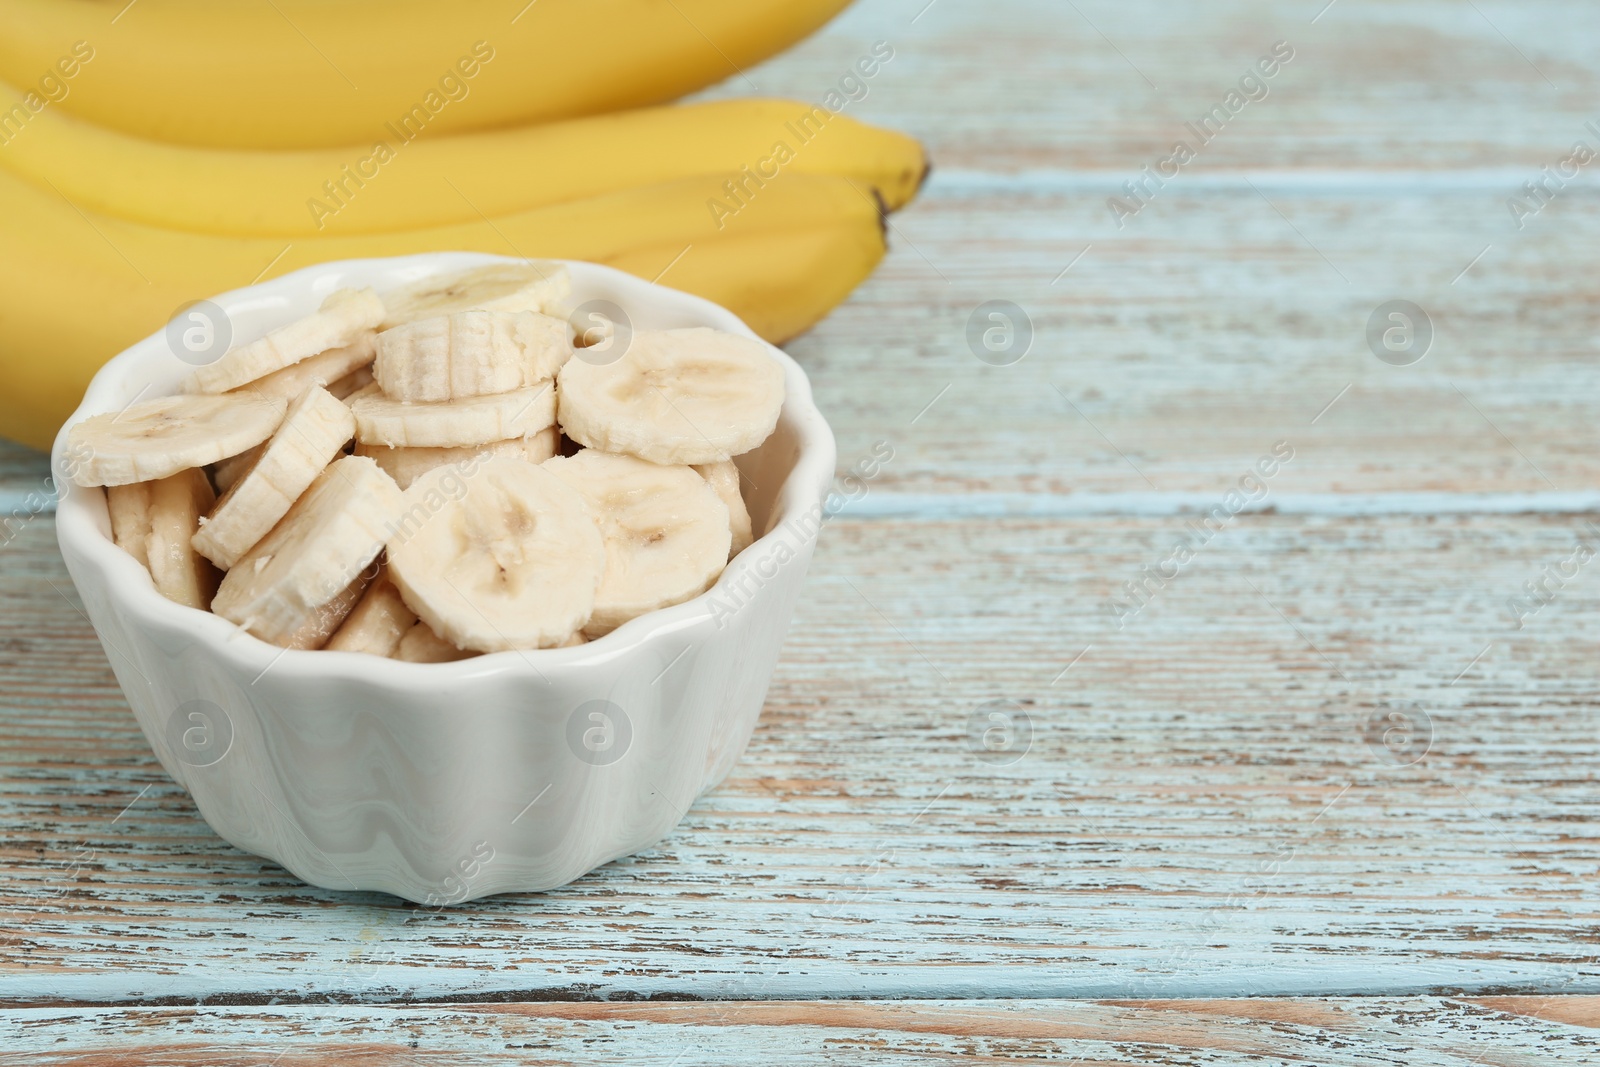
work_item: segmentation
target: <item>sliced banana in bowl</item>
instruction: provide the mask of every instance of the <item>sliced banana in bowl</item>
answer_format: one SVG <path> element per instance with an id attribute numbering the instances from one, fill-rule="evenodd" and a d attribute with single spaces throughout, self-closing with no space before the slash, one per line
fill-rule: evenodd
<path id="1" fill-rule="evenodd" d="M 591 639 L 649 612 L 681 603 L 702 594 L 722 571 L 728 558 L 731 540 L 729 508 L 693 467 L 657 465 L 633 457 L 584 450 L 571 457 L 553 458 L 543 465 L 582 497 L 599 527 L 604 542 L 605 564 L 591 616 L 581 628 Z"/>
<path id="2" fill-rule="evenodd" d="M 309 633 L 320 633 L 324 640 L 336 630 L 343 617 L 326 626 L 328 604 L 339 604 L 350 586 L 379 554 L 402 516 L 402 491 L 372 460 L 346 455 L 323 470 L 278 523 L 227 572 L 211 605 L 212 611 L 266 641 L 288 647 L 309 647 Z M 353 599 L 343 606 L 346 612 L 355 604 Z"/>
<path id="3" fill-rule="evenodd" d="M 734 457 L 756 448 L 773 432 L 784 406 L 784 368 L 768 346 L 742 333 L 709 327 L 651 328 L 646 315 L 620 342 L 575 351 L 570 323 L 550 315 L 571 291 L 567 268 L 559 263 L 493 263 L 384 290 L 345 284 L 302 318 L 272 327 L 189 376 L 187 391 L 82 420 L 67 435 L 78 484 L 117 486 L 109 499 L 115 541 L 150 570 L 157 587 L 172 599 L 214 612 L 269 642 L 287 647 L 366 651 L 404 660 L 440 662 L 471 652 L 569 647 L 703 594 L 755 535 Z M 382 554 L 387 576 L 375 585 L 355 574 Z M 353 437 L 355 457 L 341 457 Z"/>
<path id="4" fill-rule="evenodd" d="M 518 458 L 483 455 L 466 475 L 449 466 L 425 474 L 406 491 L 397 531 L 388 542 L 389 573 L 408 606 L 438 634 L 462 649 L 486 652 L 554 647 L 589 623 L 606 560 L 603 538 L 582 496 L 550 471 Z"/>
<path id="5" fill-rule="evenodd" d="M 73 481 L 82 486 L 108 486 L 155 480 L 220 461 L 260 444 L 275 431 L 286 410 L 286 401 L 252 396 L 209 396 L 180 394 L 139 402 L 73 423 L 68 432 L 65 467 Z"/>
<path id="6" fill-rule="evenodd" d="M 330 295 L 316 313 L 281 326 L 255 341 L 230 349 L 214 362 L 196 369 L 190 384 L 192 391 L 200 393 L 219 393 L 239 388 L 305 359 L 331 350 L 356 344 L 364 334 L 377 327 L 384 317 L 384 304 L 372 290 L 341 289 Z"/>
<path id="7" fill-rule="evenodd" d="M 470 310 L 449 315 L 416 320 L 385 331 L 377 336 L 374 375 L 385 396 L 402 401 L 441 401 L 514 391 L 553 378 L 573 352 L 570 328 L 565 320 L 529 311 L 517 312 Z"/>
<path id="8" fill-rule="evenodd" d="M 731 542 L 729 554 L 730 559 L 745 550 L 754 541 L 751 517 L 742 492 L 743 475 L 733 461 L 727 460 L 712 464 L 695 465 L 693 469 L 702 476 L 729 510 Z"/>
<path id="9" fill-rule="evenodd" d="M 147 567 L 157 591 L 170 600 L 192 608 L 208 609 L 221 576 L 214 566 L 193 548 L 191 541 L 215 497 L 203 471 L 191 468 L 160 480 L 107 487 L 107 503 L 114 542 Z"/>
<path id="10" fill-rule="evenodd" d="M 247 470 L 238 474 L 193 535 L 193 547 L 222 569 L 229 568 L 275 526 L 351 439 L 356 425 L 348 408 L 320 386 L 313 385 L 292 403 L 279 426 Z"/>
<path id="11" fill-rule="evenodd" d="M 478 455 L 501 455 L 517 457 L 536 463 L 552 458 L 558 450 L 560 434 L 557 426 L 551 425 L 528 436 L 488 442 L 478 445 L 392 447 L 362 443 L 357 444 L 355 454 L 371 457 L 393 477 L 402 489 L 408 488 L 418 477 L 438 467 L 466 462 Z"/>
<path id="12" fill-rule="evenodd" d="M 421 319 L 450 315 L 467 310 L 556 312 L 571 291 L 571 279 L 567 267 L 559 261 L 501 262 L 442 275 L 431 276 L 384 293 L 383 299 L 386 311 L 381 328 L 388 329 Z"/>
<path id="13" fill-rule="evenodd" d="M 335 386 L 356 381 L 361 373 L 372 364 L 376 354 L 376 332 L 364 331 L 350 344 L 313 355 L 240 386 L 237 391 L 272 398 L 291 400 L 313 385 L 323 386 L 342 399 L 342 395 Z M 372 380 L 369 373 L 365 381 Z"/>
<path id="14" fill-rule="evenodd" d="M 392 656 L 401 661 L 421 663 L 451 662 L 472 657 L 482 653 L 465 650 L 439 636 L 425 623 L 417 621 L 402 635 Z"/>
<path id="15" fill-rule="evenodd" d="M 477 445 L 535 434 L 555 423 L 556 399 L 553 383 L 547 381 L 515 391 L 471 397 L 440 403 L 414 403 L 393 399 L 372 386 L 346 399 L 357 423 L 357 437 L 363 444 L 390 447 L 457 447 Z"/>
<path id="16" fill-rule="evenodd" d="M 328 650 L 357 652 L 386 657 L 394 656 L 403 637 L 418 622 L 415 613 L 411 611 L 386 573 L 379 573 L 367 587 L 362 596 L 324 646 Z"/>
<path id="17" fill-rule="evenodd" d="M 318 885 L 434 899 L 465 838 L 507 844 L 459 898 L 548 888 L 660 840 L 699 793 L 726 775 L 752 731 L 798 594 L 833 469 L 832 441 L 798 366 L 711 304 L 594 265 L 530 266 L 479 255 L 450 254 L 319 266 L 215 298 L 242 343 L 197 387 L 191 363 L 159 333 L 108 363 L 56 444 L 55 469 L 66 476 L 55 523 L 63 555 L 130 705 L 157 756 L 220 835 Z M 583 359 L 558 313 L 570 271 L 574 299 L 622 307 L 634 327 Z M 475 350 L 432 319 L 509 325 L 510 347 Z M 519 322 L 545 330 L 542 343 L 516 337 Z M 641 352 L 603 364 L 643 335 Z M 447 353 L 414 340 L 447 336 Z M 362 293 L 383 303 L 379 323 Z"/>
<path id="18" fill-rule="evenodd" d="M 558 420 L 564 432 L 578 443 L 602 451 L 632 455 L 659 464 L 713 464 L 750 451 L 772 434 L 784 402 L 784 372 L 763 342 L 736 334 L 702 327 L 664 330 L 635 329 L 624 352 L 607 362 L 589 362 L 582 353 L 565 363 L 557 379 L 559 398 Z"/>

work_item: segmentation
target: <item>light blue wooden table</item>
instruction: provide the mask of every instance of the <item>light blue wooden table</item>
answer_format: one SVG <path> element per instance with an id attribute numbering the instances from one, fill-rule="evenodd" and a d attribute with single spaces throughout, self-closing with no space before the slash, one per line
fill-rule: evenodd
<path id="1" fill-rule="evenodd" d="M 653 1062 L 682 1064 L 922 1062 L 1572 1064 L 1600 1062 L 1599 574 L 1560 575 L 1600 512 L 1598 178 L 1586 170 L 1531 213 L 1507 203 L 1580 140 L 1600 150 L 1600 20 L 1590 3 L 1429 0 L 1210 3 L 873 0 L 748 77 L 761 93 L 816 99 L 877 39 L 895 54 L 853 113 L 923 137 L 938 168 L 917 204 L 893 220 L 891 257 L 847 305 L 793 346 L 838 434 L 842 469 L 886 442 L 894 457 L 825 535 L 760 727 L 741 765 L 664 844 L 557 891 L 441 911 L 311 888 L 216 839 L 153 759 L 132 721 L 57 555 L 49 514 L 25 516 L 46 469 L 38 455 L 0 450 L 0 483 L 11 515 L 0 556 L 0 1047 L 42 1063 Z M 1280 40 L 1294 55 L 1161 186 L 1144 179 Z M 1033 333 L 1027 357 L 1004 367 L 980 361 L 966 340 L 973 309 L 994 299 L 1022 308 Z M 1379 359 L 1367 337 L 1374 311 L 1395 299 L 1418 305 L 1433 333 L 1424 357 Z M 1005 760 L 984 752 L 968 723 L 989 701 L 1010 701 L 1028 728 Z M 1189 525 L 1220 504 L 1225 516 L 1204 539 Z"/>

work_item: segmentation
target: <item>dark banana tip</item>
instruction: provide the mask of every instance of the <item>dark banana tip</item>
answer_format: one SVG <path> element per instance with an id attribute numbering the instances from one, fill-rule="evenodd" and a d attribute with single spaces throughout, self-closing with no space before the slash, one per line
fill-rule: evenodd
<path id="1" fill-rule="evenodd" d="M 916 186 L 913 192 L 913 198 L 920 194 L 927 182 L 933 170 L 933 164 L 930 158 L 924 156 L 924 163 L 920 176 L 917 181 Z"/>

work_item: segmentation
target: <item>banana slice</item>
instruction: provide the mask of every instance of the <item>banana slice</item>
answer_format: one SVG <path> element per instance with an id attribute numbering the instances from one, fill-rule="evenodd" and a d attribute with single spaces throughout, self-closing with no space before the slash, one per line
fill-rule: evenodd
<path id="1" fill-rule="evenodd" d="M 402 636 L 393 654 L 394 659 L 411 662 L 448 662 L 476 656 L 481 653 L 461 649 L 440 637 L 426 624 L 418 621 Z"/>
<path id="2" fill-rule="evenodd" d="M 266 441 L 243 452 L 213 464 L 211 468 L 212 482 L 218 493 L 225 493 L 247 472 L 255 465 L 265 447 Z"/>
<path id="3" fill-rule="evenodd" d="M 318 606 L 295 631 L 277 643 L 290 649 L 314 650 L 324 648 L 330 637 L 341 629 L 355 607 L 361 602 L 369 582 L 366 574 L 361 574 L 332 599 Z"/>
<path id="4" fill-rule="evenodd" d="M 569 325 L 563 320 L 535 312 L 471 311 L 412 321 L 378 335 L 374 375 L 386 395 L 394 399 L 415 402 L 439 401 L 513 391 L 553 378 L 573 352 Z"/>
<path id="5" fill-rule="evenodd" d="M 371 375 L 369 370 L 366 381 L 359 384 L 341 399 L 348 406 L 353 406 L 356 401 L 368 396 L 384 396 L 381 389 Z"/>
<path id="6" fill-rule="evenodd" d="M 334 348 L 352 345 L 363 332 L 377 327 L 384 317 L 384 305 L 372 290 L 337 290 L 325 300 L 318 312 L 269 332 L 259 340 L 231 349 L 212 364 L 196 369 L 189 384 L 190 392 L 219 393 L 238 388 L 304 359 Z"/>
<path id="7" fill-rule="evenodd" d="M 107 487 L 106 495 L 114 542 L 135 558 L 150 572 L 157 591 L 178 603 L 206 609 L 220 577 L 207 560 L 197 557 L 184 539 L 192 534 L 201 514 L 211 506 L 213 493 L 203 471 L 191 469 L 158 481 Z"/>
<path id="8" fill-rule="evenodd" d="M 783 369 L 762 342 L 706 328 L 637 331 L 621 356 L 610 363 L 592 363 L 580 357 L 567 361 L 558 376 L 559 422 L 567 436 L 593 449 L 633 455 L 659 464 L 711 464 L 757 447 L 775 428 L 784 398 Z"/>
<path id="9" fill-rule="evenodd" d="M 269 438 L 283 417 L 287 402 L 243 395 L 226 396 L 173 395 L 131 405 L 121 411 L 95 415 L 72 426 L 67 443 L 73 481 L 82 486 L 127 484 L 164 478 L 190 468 L 202 467 L 242 452 Z"/>
<path id="10" fill-rule="evenodd" d="M 697 465 L 693 468 L 704 478 L 729 510 L 732 540 L 729 559 L 735 557 L 753 542 L 752 522 L 741 493 L 741 475 L 733 461 L 728 460 L 715 464 Z"/>
<path id="11" fill-rule="evenodd" d="M 149 484 L 149 529 L 145 544 L 147 564 L 157 590 L 169 599 L 190 607 L 207 609 L 218 587 L 219 575 L 209 562 L 196 553 L 190 543 L 201 517 L 212 506 L 214 494 L 203 470 L 190 469 Z"/>
<path id="12" fill-rule="evenodd" d="M 279 428 L 265 446 L 254 466 L 233 483 L 194 536 L 194 549 L 225 570 L 230 568 L 286 514 L 291 506 L 338 454 L 354 434 L 354 418 L 347 407 L 320 386 L 313 385 L 291 404 Z"/>
<path id="13" fill-rule="evenodd" d="M 375 381 L 370 366 L 360 368 L 327 385 L 328 391 L 337 398 L 346 401 L 357 392 L 369 386 L 375 386 Z"/>
<path id="14" fill-rule="evenodd" d="M 583 628 L 588 637 L 600 636 L 638 615 L 686 601 L 704 592 L 720 574 L 729 557 L 731 534 L 729 510 L 705 479 L 688 466 L 661 466 L 632 457 L 585 450 L 575 456 L 549 460 L 542 466 L 582 495 L 598 522 L 605 546 L 606 563 L 591 617 Z"/>
<path id="15" fill-rule="evenodd" d="M 323 647 L 329 650 L 358 652 L 385 657 L 393 656 L 403 637 L 417 622 L 416 616 L 405 604 L 398 590 L 384 573 L 379 575 L 366 590 L 361 600 Z"/>
<path id="16" fill-rule="evenodd" d="M 150 482 L 141 482 L 107 487 L 105 492 L 114 543 L 136 559 L 148 570 L 149 566 L 148 545 L 151 524 L 150 509 Z"/>
<path id="17" fill-rule="evenodd" d="M 391 399 L 376 390 L 352 395 L 347 401 L 356 419 L 358 439 L 364 444 L 392 447 L 451 447 L 470 446 L 532 435 L 554 424 L 556 404 L 555 391 L 550 381 L 526 389 L 441 403 L 409 403 Z"/>
<path id="18" fill-rule="evenodd" d="M 332 393 L 331 384 L 349 378 L 373 362 L 377 348 L 377 333 L 366 330 L 350 344 L 313 355 L 240 387 L 239 392 L 292 401 L 312 385 L 328 387 Z"/>
<path id="19" fill-rule="evenodd" d="M 354 454 L 371 457 L 404 489 L 408 488 L 416 479 L 431 470 L 450 464 L 468 464 L 475 456 L 498 455 L 522 458 L 533 463 L 539 463 L 554 456 L 558 445 L 559 433 L 554 425 L 527 437 L 460 447 L 406 447 L 392 448 L 379 445 L 358 444 Z M 458 469 L 469 472 L 469 466 Z"/>
<path id="20" fill-rule="evenodd" d="M 461 649 L 483 651 L 553 647 L 589 622 L 606 557 L 601 535 L 581 496 L 548 470 L 520 459 L 490 456 L 465 479 L 449 468 L 436 469 L 417 480 L 405 493 L 404 518 L 388 546 L 389 573 L 409 607 L 440 636 Z"/>
<path id="21" fill-rule="evenodd" d="M 318 620 L 318 609 L 335 601 L 379 553 L 400 520 L 402 493 L 390 478 L 369 459 L 346 455 L 326 468 L 279 522 L 226 575 L 212 604 L 213 611 L 269 642 L 284 645 Z"/>
<path id="22" fill-rule="evenodd" d="M 571 282 L 566 267 L 556 262 L 528 260 L 520 263 L 491 264 L 486 266 L 424 279 L 384 294 L 383 301 L 387 311 L 381 329 L 389 329 L 412 321 L 470 310 L 555 312 L 571 290 Z"/>

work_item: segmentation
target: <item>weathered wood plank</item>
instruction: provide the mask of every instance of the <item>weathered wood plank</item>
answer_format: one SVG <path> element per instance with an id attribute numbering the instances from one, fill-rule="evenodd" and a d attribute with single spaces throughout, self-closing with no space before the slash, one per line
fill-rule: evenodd
<path id="1" fill-rule="evenodd" d="M 1143 164 L 1170 154 L 1173 141 L 1228 93 L 1276 40 L 1288 41 L 1296 56 L 1267 82 L 1268 97 L 1245 105 L 1196 159 L 1193 167 L 1344 167 L 1452 169 L 1553 164 L 1584 131 L 1600 81 L 1593 59 L 1593 10 L 1580 0 L 1475 0 L 1471 6 L 1444 0 L 1274 0 L 1225 0 L 1198 5 L 1174 5 L 1155 0 L 991 0 L 982 4 L 921 0 L 857 2 L 817 36 L 707 93 L 718 96 L 777 95 L 821 101 L 877 39 L 891 43 L 896 53 L 845 111 L 923 137 L 939 165 L 957 169 L 1012 172 L 1113 168 L 1117 186 Z"/>
<path id="2" fill-rule="evenodd" d="M 0 515 L 12 517 L 13 523 L 49 504 L 45 498 L 53 491 L 53 484 L 49 482 L 49 463 L 47 454 L 0 438 Z"/>
<path id="3" fill-rule="evenodd" d="M 952 1024 L 952 1005 L 576 1006 L 185 1012 L 31 1009 L 0 1018 L 72 1063 L 125 1062 L 131 1032 L 168 1062 L 214 1062 L 242 1032 L 270 1034 L 283 1063 L 326 1061 L 313 1044 L 331 1031 L 375 1063 L 410 1054 L 637 1058 L 686 1047 L 681 1063 L 899 1058 L 1234 1062 L 1271 1054 L 1316 1062 L 1587 1063 L 1595 1002 L 1550 994 L 1597 991 L 1594 600 L 1585 569 L 1518 629 L 1506 603 L 1588 536 L 1575 514 L 1238 518 L 1119 631 L 1106 597 L 1165 557 L 1184 526 L 1167 505 L 1215 500 L 1279 439 L 1296 449 L 1263 502 L 1301 510 L 1395 510 L 1394 493 L 1447 492 L 1465 509 L 1577 507 L 1596 472 L 1593 249 L 1600 205 L 1581 179 L 1518 229 L 1505 199 L 1591 133 L 1593 16 L 1586 4 L 1231 2 L 1188 11 L 1149 3 L 859 4 L 814 40 L 717 91 L 821 97 L 876 38 L 897 53 L 848 112 L 923 136 L 940 170 L 916 206 L 894 220 L 891 259 L 847 305 L 795 346 L 840 437 L 843 471 L 885 439 L 896 451 L 854 514 L 982 515 L 989 508 L 1063 512 L 1058 521 L 839 523 L 830 528 L 762 726 L 739 770 L 662 846 L 556 892 L 440 913 L 314 890 L 216 840 L 158 769 L 132 725 L 56 558 L 48 518 L 8 523 L 0 556 L 0 996 L 10 1002 L 499 997 L 1137 996 L 1470 991 L 1535 994 L 1481 999 L 1142 1005 L 985 1005 Z M 1118 229 L 1105 204 L 1280 37 L 1297 56 L 1191 165 Z M 1409 368 L 1380 364 L 1363 339 L 1371 309 L 1392 297 L 1423 304 L 1438 329 L 1432 352 Z M 967 349 L 967 316 L 990 298 L 1021 304 L 1038 330 L 1033 351 L 1013 367 L 984 366 Z M 999 698 L 1030 716 L 1033 743 L 1015 764 L 985 760 L 968 718 Z M 1432 744 L 1416 763 L 1384 747 L 1371 718 L 1412 701 L 1427 712 Z M 45 472 L 40 456 L 0 447 L 0 512 L 28 509 Z M 1117 494 L 1100 517 L 1082 515 L 1084 491 Z"/>
<path id="4" fill-rule="evenodd" d="M 1600 486 L 1600 428 L 1590 410 L 1600 379 L 1592 338 L 1600 331 L 1600 294 L 1585 264 L 1600 233 L 1600 198 L 1575 192 L 1518 235 L 1490 190 L 1384 195 L 1270 184 L 1271 205 L 1246 185 L 1171 190 L 1119 234 L 1100 234 L 1100 195 L 1091 192 L 983 194 L 939 183 L 895 222 L 898 246 L 875 277 L 819 327 L 793 344 L 839 437 L 842 472 L 870 454 L 881 439 L 895 451 L 873 487 L 881 494 L 1148 492 L 1220 493 L 1279 439 L 1292 443 L 1297 456 L 1274 483 L 1275 493 L 1444 491 L 1569 492 Z M 1431 351 L 1415 366 L 1395 367 L 1376 359 L 1365 340 L 1366 321 L 1380 302 L 1409 298 L 1427 310 L 1436 332 Z M 1012 366 L 986 366 L 969 350 L 965 328 L 974 308 L 989 299 L 1008 299 L 1028 312 L 1036 332 L 1032 352 Z M 44 483 L 43 456 L 0 447 L 0 491 L 15 509 Z M 1052 283 L 1087 243 L 1094 247 L 1058 282 Z M 1487 245 L 1490 249 L 1468 274 L 1455 277 Z M 1337 269 L 1301 240 L 1294 226 L 1308 236 Z"/>
<path id="5" fill-rule="evenodd" d="M 845 110 L 924 137 L 938 168 L 922 200 L 894 221 L 892 257 L 856 297 L 793 349 L 812 371 L 849 463 L 881 438 L 897 445 L 883 492 L 1215 490 L 1279 436 L 1314 445 L 1284 488 L 1344 491 L 1569 489 L 1595 484 L 1596 430 L 1583 405 L 1598 385 L 1592 339 L 1600 322 L 1590 264 L 1600 211 L 1586 174 L 1518 229 L 1505 201 L 1584 137 L 1597 85 L 1592 12 L 1581 1 L 1463 6 L 1443 0 L 1335 4 L 1311 24 L 1322 4 L 1301 0 L 1230 2 L 1186 10 L 1152 2 L 1060 4 L 1031 0 L 986 4 L 858 3 L 816 38 L 715 90 L 722 95 L 760 91 L 820 100 L 876 38 L 894 41 L 898 52 Z M 1120 230 L 1105 203 L 1233 84 L 1245 66 L 1280 36 L 1300 49 L 1263 100 L 1251 105 Z M 1400 297 L 1424 306 L 1438 330 L 1433 351 L 1415 367 L 1386 367 L 1367 351 L 1364 326 L 1377 304 Z M 1031 355 L 1013 367 L 983 366 L 967 350 L 966 319 L 981 301 L 1009 299 L 1030 313 L 1038 333 Z M 8 514 L 46 473 L 38 458 L 0 447 L 0 503 Z"/>
<path id="6" fill-rule="evenodd" d="M 908 2 L 855 5 L 816 39 L 716 90 L 820 97 L 871 40 L 890 40 L 898 50 L 851 112 L 924 137 L 937 169 L 921 201 L 893 221 L 891 258 L 847 305 L 792 348 L 812 372 L 847 463 L 883 438 L 897 446 L 881 492 L 1217 491 L 1274 439 L 1305 445 L 1282 490 L 1573 489 L 1595 484 L 1596 431 L 1582 400 L 1595 394 L 1593 253 L 1600 217 L 1587 179 L 1576 179 L 1519 229 L 1506 200 L 1594 133 L 1593 13 L 1581 4 L 1234 2 L 1179 9 L 1167 4 L 1011 0 L 979 5 Z M 1116 227 L 1106 201 L 1188 135 L 1183 125 L 1220 101 L 1248 64 L 1279 38 L 1292 42 L 1297 56 L 1135 216 Z M 1398 297 L 1424 306 L 1438 331 L 1431 353 L 1415 367 L 1388 367 L 1370 354 L 1363 333 L 1375 307 Z M 1038 330 L 1033 351 L 1014 367 L 984 367 L 967 350 L 968 315 L 993 298 L 1022 305 Z"/>
<path id="7" fill-rule="evenodd" d="M 45 1067 L 110 1067 L 157 1062 L 176 1065 L 277 1063 L 289 1067 L 358 1063 L 540 1063 L 671 1063 L 679 1067 L 762 1064 L 956 1063 L 1194 1064 L 1215 1067 L 1273 1062 L 1342 1067 L 1403 1063 L 1411 1067 L 1510 1067 L 1591 1063 L 1600 1052 L 1596 998 L 1545 998 L 1543 1019 L 1482 1001 L 1416 998 L 1122 1002 L 996 1001 L 865 1003 L 770 1002 L 711 1004 L 517 1004 L 381 1007 L 22 1010 L 0 1011 L 0 1036 L 9 1050 Z"/>
<path id="8" fill-rule="evenodd" d="M 1517 224 L 1506 201 L 1583 139 L 1596 148 L 1592 11 L 1578 3 L 1219 3 L 1184 9 L 1156 3 L 1054 3 L 1026 0 L 976 4 L 857 4 L 818 37 L 717 92 L 767 91 L 816 98 L 872 39 L 894 41 L 897 57 L 869 82 L 855 113 L 924 137 L 937 168 L 923 199 L 894 221 L 892 257 L 854 299 L 793 348 L 812 371 L 848 461 L 881 437 L 898 446 L 882 492 L 1217 490 L 1268 443 L 1283 437 L 1307 445 L 1284 490 L 1573 489 L 1594 484 L 1595 429 L 1581 399 L 1595 394 L 1593 244 L 1600 217 L 1587 179 L 1564 183 L 1552 203 Z M 1106 201 L 1161 158 L 1274 39 L 1290 40 L 1297 57 L 1135 216 L 1115 225 Z M 1424 306 L 1438 331 L 1431 353 L 1415 367 L 1387 367 L 1371 355 L 1363 333 L 1375 307 L 1398 297 Z M 993 298 L 1021 304 L 1038 330 L 1033 352 L 1015 367 L 984 367 L 967 351 L 967 316 Z"/>
<path id="9" fill-rule="evenodd" d="M 1572 491 L 1600 484 L 1600 436 L 1587 399 L 1600 392 L 1600 364 L 1592 356 L 1600 315 L 1589 250 L 1600 231 L 1600 199 L 1575 196 L 1518 236 L 1492 192 L 1372 195 L 1287 189 L 1267 201 L 1241 181 L 1231 191 L 1174 189 L 1118 234 L 1107 237 L 1095 215 L 1103 198 L 1090 193 L 969 195 L 938 189 L 895 221 L 901 245 L 854 298 L 790 348 L 805 365 L 839 440 L 844 469 L 886 439 L 896 453 L 873 489 L 885 493 L 1220 492 L 1276 441 L 1289 440 L 1298 454 L 1274 485 L 1277 492 Z M 1376 359 L 1364 336 L 1376 307 L 1397 297 L 1422 305 L 1436 330 L 1431 351 L 1415 366 L 1393 366 Z M 1018 304 L 1033 321 L 1034 348 L 1014 366 L 985 366 L 968 348 L 966 325 L 979 304 L 996 298 Z M 1456 277 L 1486 245 L 1491 249 L 1465 276 Z M 1093 246 L 1065 277 L 1056 278 L 1088 244 Z"/>
<path id="10" fill-rule="evenodd" d="M 316 891 L 213 837 L 145 750 L 71 595 L 43 520 L 5 550 L 0 615 L 7 681 L 0 711 L 0 1000 L 189 1001 L 201 998 L 453 998 L 1113 996 L 1600 992 L 1596 709 L 1600 688 L 1591 648 L 1600 613 L 1585 569 L 1518 631 L 1505 603 L 1550 563 L 1570 557 L 1580 527 L 1572 516 L 1318 517 L 1236 518 L 1120 632 L 1103 602 L 1125 580 L 1163 559 L 1185 528 L 1177 517 L 1036 522 L 836 522 L 828 528 L 756 740 L 729 782 L 699 803 L 664 845 L 543 896 L 505 897 L 438 914 L 383 898 Z M 989 759 L 969 717 L 989 700 L 1013 700 L 1032 723 L 1032 742 L 1014 764 Z M 1431 742 L 1394 755 L 1371 720 L 1416 701 L 1429 718 Z"/>

